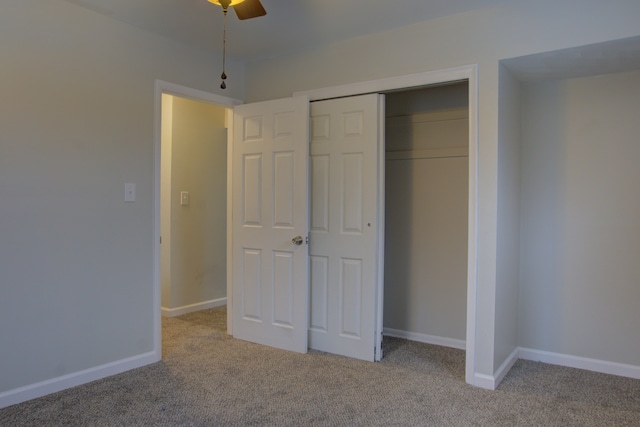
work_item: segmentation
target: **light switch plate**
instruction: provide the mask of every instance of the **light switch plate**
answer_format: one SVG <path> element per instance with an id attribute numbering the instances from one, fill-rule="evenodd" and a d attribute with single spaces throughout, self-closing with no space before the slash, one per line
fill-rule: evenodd
<path id="1" fill-rule="evenodd" d="M 183 206 L 188 206 L 190 201 L 189 198 L 189 192 L 185 191 L 182 191 L 180 194 L 180 205 Z"/>
<path id="2" fill-rule="evenodd" d="M 136 198 L 136 184 L 134 183 L 125 183 L 125 202 L 135 202 Z"/>

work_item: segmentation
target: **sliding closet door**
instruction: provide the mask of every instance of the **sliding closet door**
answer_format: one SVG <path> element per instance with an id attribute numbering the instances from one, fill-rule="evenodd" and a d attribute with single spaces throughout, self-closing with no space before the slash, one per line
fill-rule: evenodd
<path id="1" fill-rule="evenodd" d="M 309 348 L 371 361 L 381 358 L 378 299 L 382 292 L 382 282 L 379 271 L 382 260 L 381 239 L 384 234 L 382 199 L 384 194 L 379 179 L 383 174 L 380 148 L 383 144 L 384 96 L 375 94 L 315 102 L 311 103 L 311 180 L 310 261 L 311 303 L 309 338 Z"/>

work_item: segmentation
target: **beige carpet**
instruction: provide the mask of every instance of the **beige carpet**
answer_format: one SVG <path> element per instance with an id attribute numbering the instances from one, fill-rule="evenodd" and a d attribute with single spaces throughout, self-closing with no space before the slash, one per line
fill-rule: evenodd
<path id="1" fill-rule="evenodd" d="M 518 361 L 497 391 L 484 390 L 464 384 L 464 351 L 394 339 L 384 339 L 385 358 L 379 363 L 369 363 L 317 352 L 301 355 L 234 340 L 225 334 L 225 311 L 223 307 L 163 320 L 163 362 L 0 410 L 0 426 L 87 425 L 144 425 L 243 426 L 247 425 L 330 426 L 519 426 L 640 426 L 640 381 L 532 362 Z"/>

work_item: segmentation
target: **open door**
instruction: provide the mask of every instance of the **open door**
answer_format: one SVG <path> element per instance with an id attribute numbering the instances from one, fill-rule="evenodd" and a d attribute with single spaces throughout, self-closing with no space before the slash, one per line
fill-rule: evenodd
<path id="1" fill-rule="evenodd" d="M 308 198 L 309 102 L 305 96 L 236 106 L 234 110 L 234 122 L 232 168 L 232 198 L 233 224 L 232 228 L 233 334 L 236 338 L 284 349 L 303 353 L 307 352 L 309 296 L 308 249 L 307 243 L 309 210 Z"/>
<path id="2" fill-rule="evenodd" d="M 311 213 L 310 246 L 311 281 L 310 348 L 370 361 L 381 360 L 383 269 L 384 205 L 384 95 L 372 94 L 313 102 L 311 106 L 312 126 L 311 151 Z"/>

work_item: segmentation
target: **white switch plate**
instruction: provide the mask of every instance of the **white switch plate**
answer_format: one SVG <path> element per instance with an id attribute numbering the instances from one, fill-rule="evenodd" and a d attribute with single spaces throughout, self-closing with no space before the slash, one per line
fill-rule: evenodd
<path id="1" fill-rule="evenodd" d="M 136 198 L 136 184 L 134 183 L 125 183 L 125 202 L 135 202 Z"/>
<path id="2" fill-rule="evenodd" d="M 189 198 L 189 192 L 185 191 L 182 191 L 180 194 L 180 205 L 184 206 L 188 206 L 190 201 Z"/>

